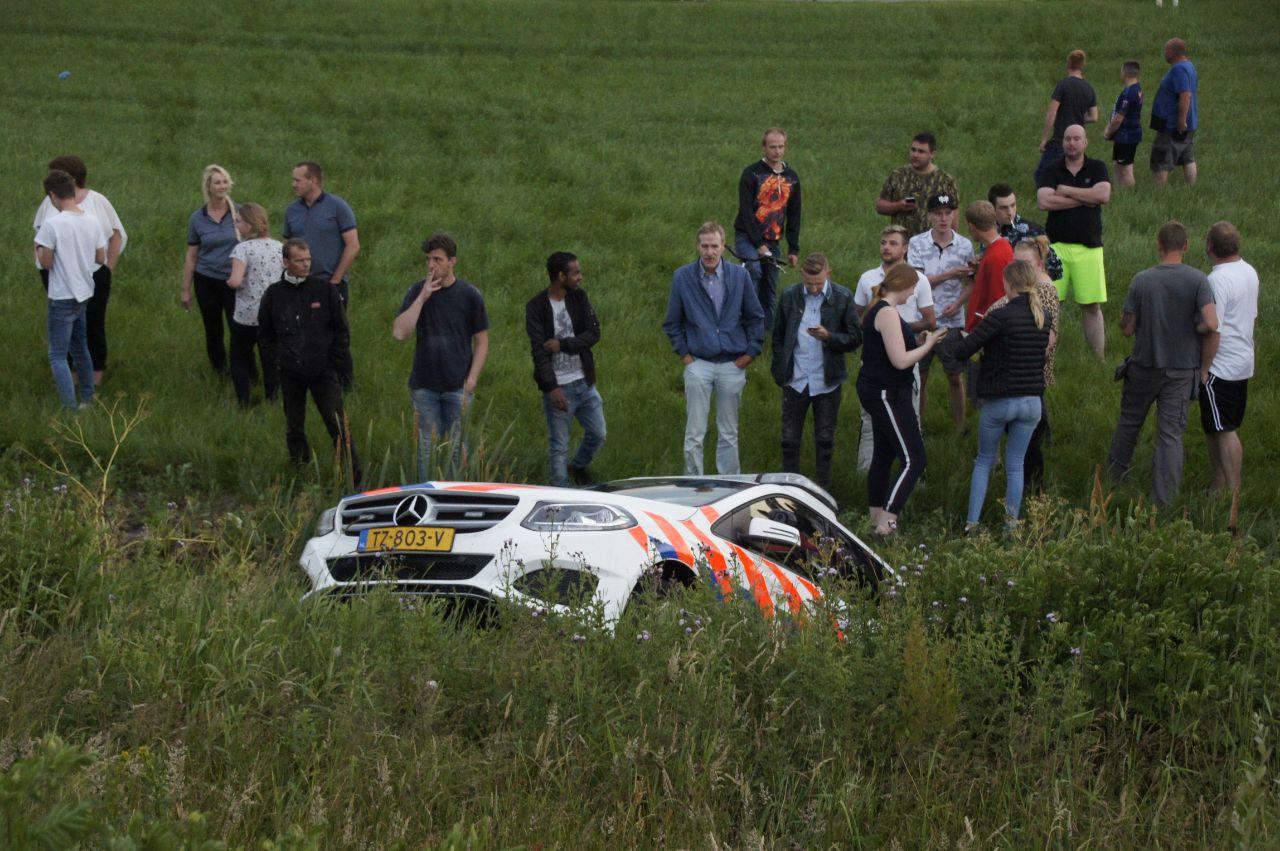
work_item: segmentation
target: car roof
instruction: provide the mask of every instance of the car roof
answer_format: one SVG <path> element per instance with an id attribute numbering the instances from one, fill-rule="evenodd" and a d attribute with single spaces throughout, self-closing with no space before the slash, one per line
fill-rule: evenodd
<path id="1" fill-rule="evenodd" d="M 758 474 L 724 474 L 693 476 L 633 477 L 609 482 L 596 486 L 599 490 L 623 490 L 628 486 L 642 486 L 647 483 L 663 483 L 677 485 L 684 483 L 722 483 L 735 486 L 734 491 L 742 490 L 759 485 L 777 485 L 797 488 L 816 498 L 834 512 L 838 510 L 837 502 L 830 493 L 805 476 L 795 473 L 760 473 Z M 712 501 L 725 498 L 727 494 Z"/>

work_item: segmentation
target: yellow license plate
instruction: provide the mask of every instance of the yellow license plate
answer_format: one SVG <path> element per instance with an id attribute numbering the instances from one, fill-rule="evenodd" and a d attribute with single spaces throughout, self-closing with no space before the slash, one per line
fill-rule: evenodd
<path id="1" fill-rule="evenodd" d="M 386 527 L 362 530 L 357 548 L 362 552 L 390 551 L 431 552 L 449 552 L 452 548 L 455 530 L 451 528 L 435 527 Z"/>

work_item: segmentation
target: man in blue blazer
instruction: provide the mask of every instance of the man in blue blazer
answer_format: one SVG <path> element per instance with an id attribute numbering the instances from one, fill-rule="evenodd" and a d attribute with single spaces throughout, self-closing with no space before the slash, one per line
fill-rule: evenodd
<path id="1" fill-rule="evenodd" d="M 739 474 L 738 411 L 746 380 L 746 366 L 763 351 L 764 315 L 746 268 L 724 261 L 725 231 L 719 223 L 710 220 L 698 230 L 699 260 L 679 268 L 674 274 L 663 329 L 683 362 L 687 420 L 684 439 L 685 475 L 704 474 L 703 445 L 712 395 L 716 395 L 716 425 L 718 437 L 715 467 L 720 474 Z"/>

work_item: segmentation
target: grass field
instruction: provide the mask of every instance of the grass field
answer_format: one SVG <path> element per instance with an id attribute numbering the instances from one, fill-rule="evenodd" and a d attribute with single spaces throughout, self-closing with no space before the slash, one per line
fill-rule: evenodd
<path id="1" fill-rule="evenodd" d="M 1277 48 L 1273 3 L 1189 1 L 1176 11 L 1146 2 L 733 3 L 540 3 L 200 4 L 181 2 L 130 7 L 53 2 L 10 9 L 0 29 L 7 97 L 0 106 L 1 335 L 11 353 L 0 379 L 0 464 L 14 509 L 2 522 L 8 614 L 0 616 L 1 763 L 9 764 L 5 826 L 31 823 L 59 793 L 86 802 L 83 833 L 280 840 L 283 845 L 558 845 L 1015 847 L 1264 846 L 1276 842 L 1275 725 L 1277 485 L 1271 271 L 1280 105 L 1265 72 Z M 473 422 L 490 471 L 538 482 L 545 476 L 545 428 L 523 331 L 522 303 L 544 285 L 543 260 L 556 248 L 578 253 L 605 333 L 596 352 L 610 435 L 595 472 L 608 478 L 678 470 L 684 413 L 679 364 L 659 329 L 672 269 L 694 258 L 694 231 L 705 218 L 733 221 L 736 179 L 768 124 L 784 125 L 805 193 L 804 248 L 826 251 L 846 286 L 877 262 L 875 194 L 917 130 L 933 129 L 965 202 L 1007 179 L 1033 219 L 1031 175 L 1044 106 L 1068 49 L 1084 47 L 1104 116 L 1120 87 L 1119 63 L 1138 57 L 1149 104 L 1163 69 L 1159 46 L 1181 34 L 1201 72 L 1200 184 L 1155 192 L 1141 163 L 1137 190 L 1116 193 L 1106 211 L 1108 362 L 1093 361 L 1069 313 L 1049 402 L 1055 419 L 1042 535 L 1020 543 L 947 541 L 961 524 L 974 445 L 950 434 L 937 375 L 925 426 L 931 468 L 889 557 L 904 564 L 924 540 L 948 566 L 875 617 L 883 631 L 850 648 L 802 631 L 786 642 L 738 612 L 717 619 L 702 645 L 689 645 L 672 612 L 656 612 L 651 642 L 570 644 L 549 625 L 476 634 L 389 603 L 339 610 L 298 608 L 294 559 L 314 509 L 337 494 L 327 466 L 295 480 L 286 468 L 281 411 L 262 405 L 244 414 L 206 365 L 198 317 L 177 306 L 186 216 L 200 204 L 199 171 L 211 161 L 231 170 L 235 200 L 264 203 L 278 232 L 294 161 L 315 158 L 358 215 L 363 250 L 352 271 L 353 344 L 359 389 L 347 402 L 372 485 L 405 481 L 413 467 L 406 383 L 413 347 L 392 341 L 389 325 L 407 286 L 425 273 L 419 242 L 438 229 L 460 241 L 459 271 L 486 295 L 493 343 Z M 1189 261 L 1207 269 L 1198 241 L 1214 220 L 1233 219 L 1263 280 L 1257 370 L 1247 424 L 1241 543 L 1203 533 L 1226 528 L 1227 505 L 1204 495 L 1208 467 L 1192 409 L 1183 501 L 1156 519 L 1131 505 L 1146 488 L 1150 438 L 1108 512 L 1089 500 L 1119 404 L 1110 371 L 1128 348 L 1115 327 L 1127 280 L 1154 260 L 1154 232 L 1175 216 L 1194 234 Z M 89 500 L 48 492 L 60 479 L 38 469 L 57 404 L 45 354 L 44 303 L 26 248 L 48 158 L 77 152 L 130 231 L 112 292 L 107 393 L 150 412 L 120 449 L 101 526 L 88 522 Z M 744 469 L 776 468 L 780 397 L 762 361 L 752 367 L 741 418 Z M 1041 577 L 1024 599 L 990 598 L 978 612 L 934 624 L 932 602 L 972 598 L 991 561 Z M 846 401 L 838 437 L 836 495 L 854 517 L 866 506 L 856 472 L 857 407 Z M 1056 631 L 1042 621 L 1088 573 L 1098 584 Z M 110 446 L 111 417 L 101 410 L 79 417 L 95 450 Z M 83 764 L 35 746 L 51 732 L 81 751 Z M 1098 627 L 1097 611 L 1118 612 L 1113 632 Z M 1096 132 L 1089 153 L 1109 158 Z M 1183 569 L 1186 583 L 1154 579 Z"/>

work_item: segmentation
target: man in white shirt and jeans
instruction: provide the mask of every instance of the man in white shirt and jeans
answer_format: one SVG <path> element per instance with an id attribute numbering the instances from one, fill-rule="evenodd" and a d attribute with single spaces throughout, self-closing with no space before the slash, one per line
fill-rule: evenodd
<path id="1" fill-rule="evenodd" d="M 1254 352 L 1253 331 L 1257 313 L 1259 278 L 1255 269 L 1240 257 L 1241 235 L 1232 223 L 1220 220 L 1210 228 L 1206 240 L 1206 252 L 1213 266 L 1209 278 L 1219 319 L 1218 330 L 1205 338 L 1201 350 L 1201 383 L 1199 399 L 1202 426 L 1206 436 L 1212 473 L 1211 491 L 1235 493 L 1241 486 L 1243 449 L 1236 432 L 1244 420 L 1248 382 L 1254 371 Z"/>
<path id="2" fill-rule="evenodd" d="M 860 319 L 866 312 L 872 299 L 872 288 L 882 283 L 888 268 L 907 257 L 908 233 L 904 226 L 890 225 L 882 230 L 880 236 L 880 255 L 883 262 L 862 274 L 855 290 L 854 303 Z M 918 271 L 918 281 L 914 293 L 896 309 L 916 334 L 936 329 L 936 318 L 931 285 L 924 273 Z M 858 469 L 864 473 L 869 471 L 872 458 L 873 440 L 872 419 L 863 409 L 858 454 Z M 917 364 L 912 400 L 916 415 L 920 417 L 922 402 L 922 387 L 921 374 Z"/>
<path id="3" fill-rule="evenodd" d="M 106 262 L 107 238 L 99 222 L 75 203 L 75 181 L 66 171 L 54 170 L 43 180 L 45 192 L 58 212 L 44 221 L 34 238 L 40 267 L 49 271 L 47 327 L 49 339 L 49 357 L 55 383 L 63 407 L 70 410 L 77 409 L 76 383 L 80 393 L 79 407 L 86 407 L 93 401 L 94 379 L 86 332 L 86 306 L 94 292 L 93 270 Z M 66 361 L 69 349 L 78 377 L 74 382 Z"/>

